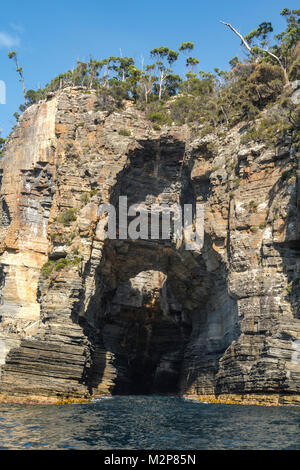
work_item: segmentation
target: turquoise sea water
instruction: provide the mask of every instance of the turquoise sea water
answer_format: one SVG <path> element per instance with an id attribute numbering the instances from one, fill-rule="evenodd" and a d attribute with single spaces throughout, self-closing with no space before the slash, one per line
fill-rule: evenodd
<path id="1" fill-rule="evenodd" d="M 0 405 L 0 449 L 123 449 L 186 450 L 211 449 L 300 449 L 300 407 L 272 407 L 207 404 L 175 397 L 147 396 L 115 396 L 117 397 L 100 399 L 90 404 L 58 405 Z"/>

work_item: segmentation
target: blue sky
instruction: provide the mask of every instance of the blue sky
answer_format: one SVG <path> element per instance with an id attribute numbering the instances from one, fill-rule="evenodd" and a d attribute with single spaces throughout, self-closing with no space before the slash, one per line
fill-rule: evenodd
<path id="1" fill-rule="evenodd" d="M 141 54 L 145 59 L 145 64 L 149 59 L 149 52 L 153 47 L 166 46 L 177 50 L 182 41 L 191 41 L 195 43 L 194 55 L 200 60 L 200 70 L 213 71 L 214 67 L 228 70 L 228 61 L 235 56 L 242 54 L 238 38 L 220 23 L 220 19 L 230 22 L 245 35 L 263 21 L 272 21 L 276 33 L 282 31 L 286 21 L 279 15 L 282 8 L 299 9 L 299 0 L 252 0 L 248 3 L 237 0 L 216 0 L 212 1 L 190 0 L 186 2 L 182 0 L 116 0 L 112 1 L 94 0 L 53 0 L 49 2 L 38 0 L 13 0 L 13 9 L 11 2 L 2 2 L 1 9 L 0 38 L 0 79 L 6 83 L 6 104 L 0 104 L 0 126 L 4 138 L 15 123 L 13 115 L 23 101 L 21 85 L 18 81 L 13 62 L 6 57 L 9 50 L 17 50 L 24 72 L 26 89 L 43 86 L 58 74 L 73 67 L 78 59 L 88 61 L 90 54 L 96 58 L 121 55 L 134 57 L 139 67 Z M 184 73 L 184 58 L 176 66 L 176 72 Z"/>

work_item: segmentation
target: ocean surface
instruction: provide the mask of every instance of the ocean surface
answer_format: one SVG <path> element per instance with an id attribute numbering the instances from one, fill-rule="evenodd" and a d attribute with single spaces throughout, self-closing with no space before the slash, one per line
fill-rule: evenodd
<path id="1" fill-rule="evenodd" d="M 56 405 L 0 405 L 0 449 L 102 449 L 106 450 L 117 449 L 191 450 L 206 449 L 300 449 L 300 407 L 274 407 L 207 404 L 175 397 L 147 396 L 115 396 L 117 397 L 100 399 L 90 404 Z"/>

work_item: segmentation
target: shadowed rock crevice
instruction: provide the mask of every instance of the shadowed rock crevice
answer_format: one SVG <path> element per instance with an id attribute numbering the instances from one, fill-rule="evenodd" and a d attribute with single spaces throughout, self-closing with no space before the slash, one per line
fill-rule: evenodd
<path id="1" fill-rule="evenodd" d="M 108 374 L 110 383 L 109 393 L 178 393 L 180 376 L 185 347 L 192 331 L 192 313 L 199 300 L 204 303 L 210 283 L 206 271 L 204 262 L 200 255 L 195 256 L 181 246 L 177 249 L 175 240 L 149 239 L 151 240 L 106 240 L 102 260 L 96 274 L 96 290 L 81 321 L 85 323 L 92 345 L 91 367 L 89 373 L 89 384 L 95 393 L 100 393 L 105 390 Z M 185 148 L 185 143 L 168 138 L 154 141 L 139 141 L 137 149 L 130 151 L 127 166 L 117 175 L 117 181 L 111 192 L 110 202 L 118 209 L 119 196 L 126 195 L 128 199 L 128 206 L 142 202 L 149 209 L 151 204 L 158 204 L 180 202 L 195 205 L 195 200 L 187 170 L 182 171 Z M 191 295 L 186 295 L 189 289 Z"/>

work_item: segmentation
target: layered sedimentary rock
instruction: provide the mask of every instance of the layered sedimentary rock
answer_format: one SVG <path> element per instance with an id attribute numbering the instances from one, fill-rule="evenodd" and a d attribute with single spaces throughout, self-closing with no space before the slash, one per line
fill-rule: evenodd
<path id="1" fill-rule="evenodd" d="M 123 110 L 103 111 L 95 93 L 86 89 L 72 88 L 63 90 L 25 111 L 7 143 L 1 166 L 1 221 L 0 394 L 10 396 L 78 397 L 116 393 L 181 393 L 195 395 L 280 396 L 282 401 L 296 401 L 300 393 L 300 278 L 297 156 L 289 135 L 275 148 L 263 143 L 241 144 L 241 138 L 246 130 L 244 122 L 228 132 L 199 137 L 199 129 L 173 126 L 156 131 L 142 113 L 128 102 Z M 201 249 L 185 250 L 185 244 L 173 239 L 107 239 L 102 230 L 108 220 L 97 211 L 100 204 L 109 203 L 118 208 L 119 196 L 127 196 L 128 204 L 143 204 L 148 207 L 154 204 L 200 204 L 205 207 L 204 243 Z"/>

